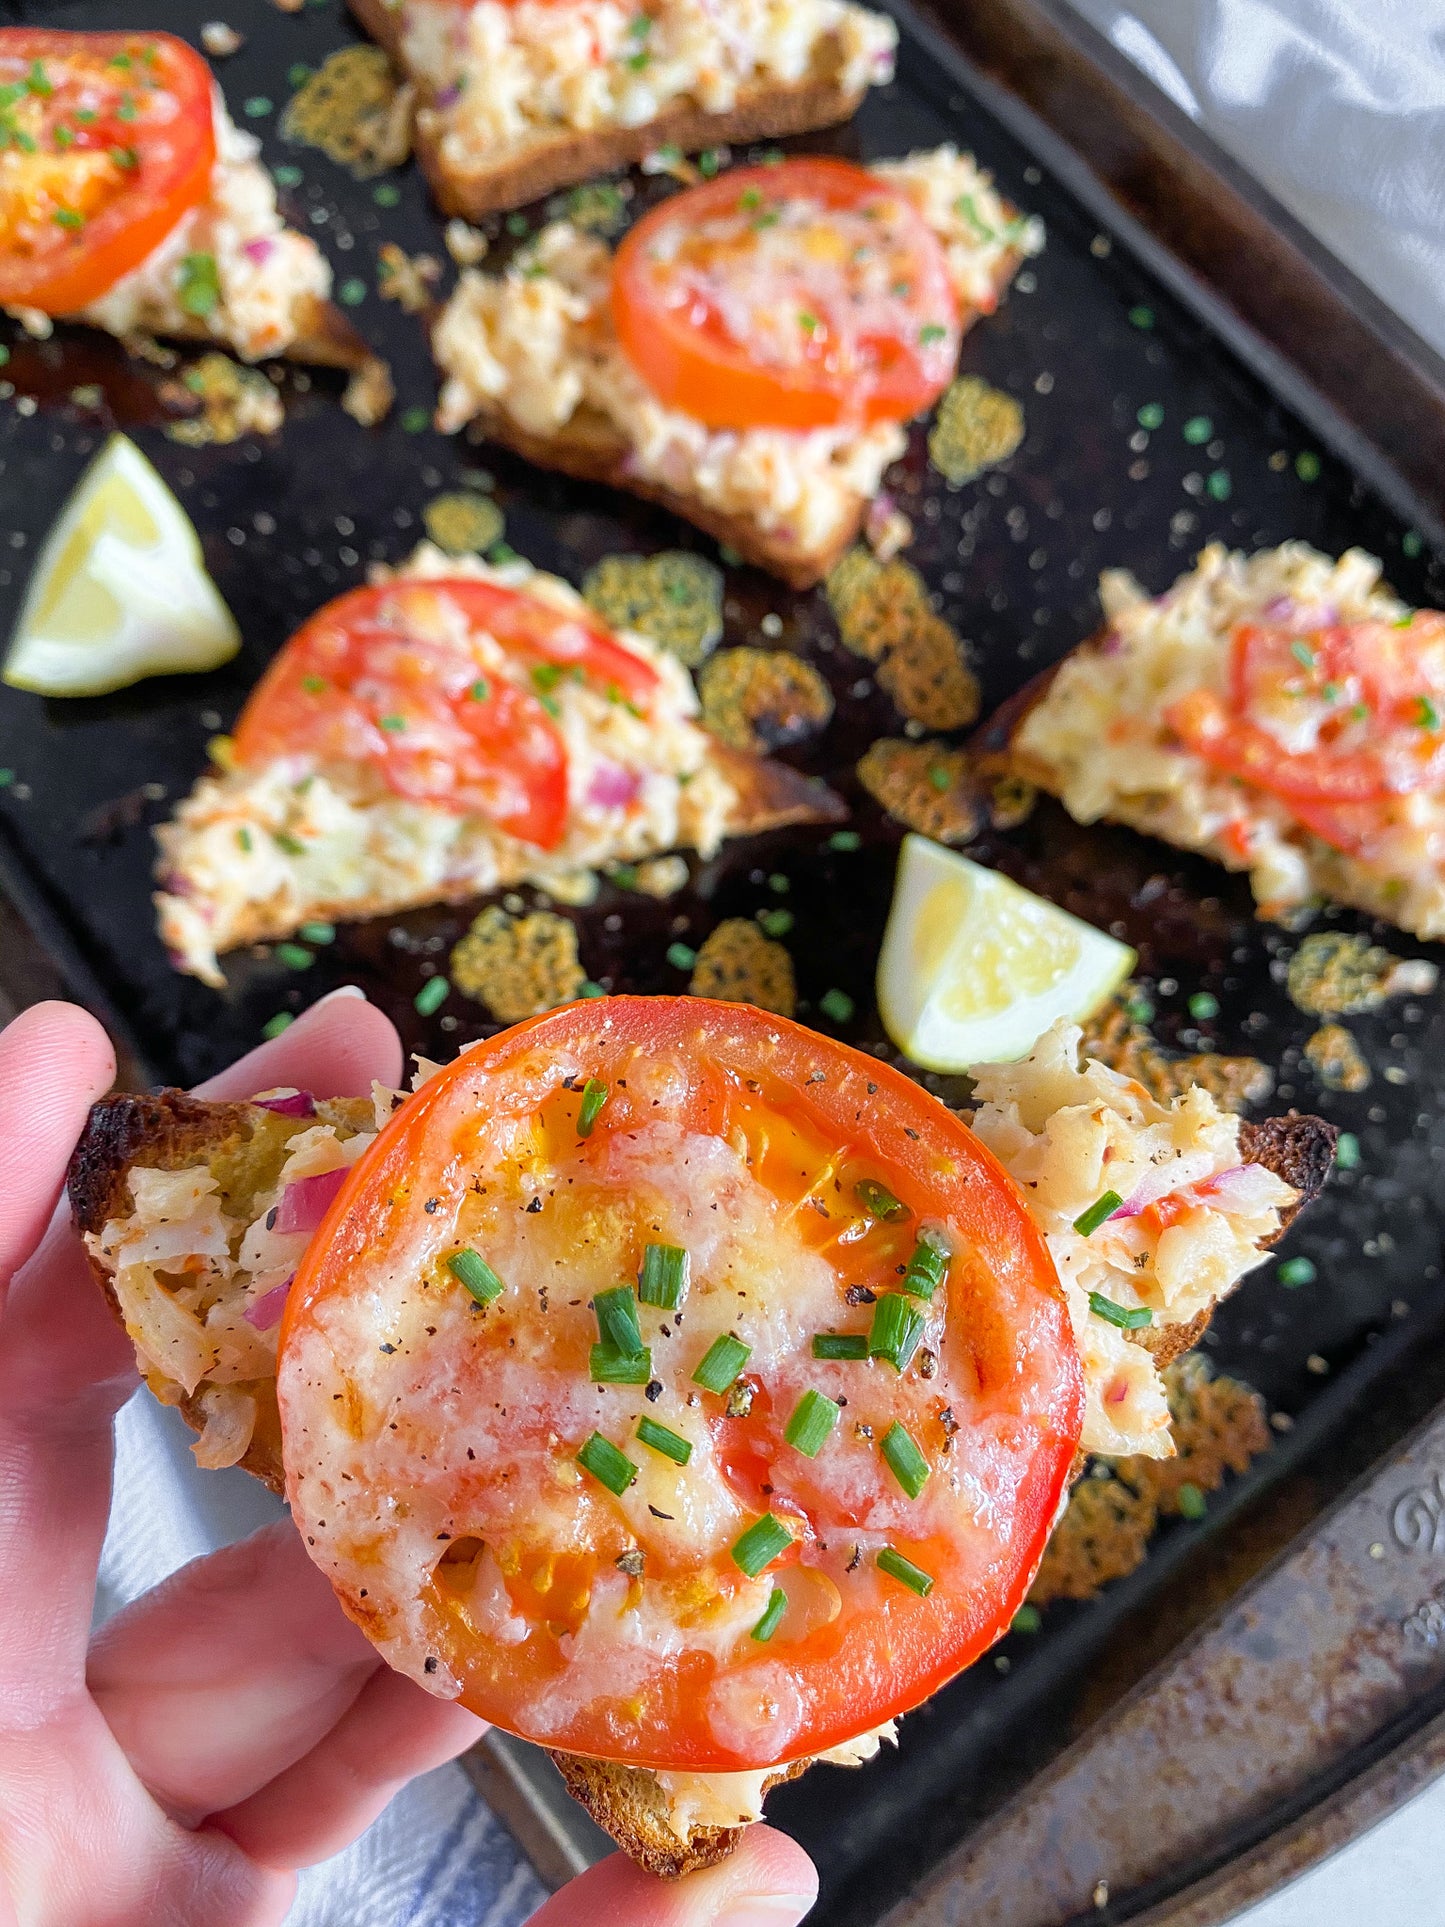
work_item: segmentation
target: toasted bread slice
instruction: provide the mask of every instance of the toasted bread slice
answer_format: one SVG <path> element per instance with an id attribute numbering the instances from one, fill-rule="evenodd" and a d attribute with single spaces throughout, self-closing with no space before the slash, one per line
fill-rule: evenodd
<path id="1" fill-rule="evenodd" d="M 328 1122 L 341 1138 L 368 1132 L 375 1126 L 374 1104 L 363 1100 L 336 1100 L 318 1105 L 316 1118 L 289 1118 L 248 1103 L 206 1103 L 176 1090 L 152 1096 L 113 1095 L 96 1104 L 70 1166 L 67 1189 L 75 1222 L 84 1236 L 95 1277 L 124 1323 L 126 1315 L 113 1257 L 104 1248 L 106 1227 L 121 1222 L 132 1208 L 131 1179 L 136 1170 L 186 1171 L 200 1167 L 213 1179 L 228 1214 L 245 1223 L 277 1195 L 283 1166 L 299 1133 Z M 628 1854 L 655 1873 L 671 1879 L 722 1859 L 738 1841 L 740 1826 L 692 1825 L 682 1838 L 671 1821 L 667 1796 L 657 1775 L 648 1769 L 558 1753 L 553 1756 L 573 1796 Z M 1291 1114 L 1239 1127 L 1238 1147 L 1243 1160 L 1263 1165 L 1297 1194 L 1281 1213 L 1280 1233 L 1323 1188 L 1334 1153 L 1336 1130 L 1319 1118 Z M 256 1400 L 256 1424 L 239 1462 L 279 1494 L 284 1489 L 274 1384 L 263 1379 L 245 1381 L 242 1390 Z M 1160 1367 L 1197 1342 L 1209 1320 L 1207 1311 L 1190 1321 L 1138 1335 Z M 184 1417 L 197 1431 L 206 1427 L 205 1388 L 169 1387 L 149 1359 L 150 1384 L 178 1403 Z M 803 1759 L 764 1777 L 762 1791 L 801 1773 L 810 1762 Z M 232 1281 L 232 1296 L 244 1298 L 247 1280 Z M 1087 1462 L 1081 1453 L 1074 1474 Z"/>
<path id="2" fill-rule="evenodd" d="M 448 157 L 438 114 L 426 96 L 420 101 L 415 132 L 415 150 L 441 211 L 475 222 L 488 214 L 515 208 L 557 190 L 637 162 L 667 146 L 688 154 L 711 147 L 786 137 L 832 126 L 850 119 L 860 106 L 867 86 L 846 77 L 841 47 L 831 38 L 820 43 L 810 72 L 792 84 L 773 83 L 744 86 L 731 110 L 710 112 L 689 98 L 680 99 L 638 126 L 614 124 L 589 129 L 545 128 L 488 159 L 458 165 Z M 405 73 L 403 12 L 385 0 L 347 0 L 353 17 Z"/>

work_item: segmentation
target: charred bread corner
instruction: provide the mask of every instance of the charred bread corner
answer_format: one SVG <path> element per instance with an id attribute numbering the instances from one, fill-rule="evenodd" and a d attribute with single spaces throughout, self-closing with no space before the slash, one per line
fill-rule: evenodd
<path id="1" fill-rule="evenodd" d="M 919 1087 L 873 1060 L 747 1007 L 651 998 L 597 1000 L 552 1013 L 468 1051 L 401 1110 L 279 1092 L 249 1104 L 205 1104 L 178 1093 L 102 1100 L 72 1161 L 69 1198 L 96 1275 L 132 1335 L 147 1382 L 199 1428 L 203 1463 L 240 1462 L 279 1490 L 275 1348 L 286 1308 L 280 1393 L 292 1509 L 346 1608 L 398 1669 L 550 1746 L 574 1795 L 633 1857 L 671 1878 L 725 1855 L 773 1785 L 818 1758 L 857 1763 L 892 1735 L 892 1722 L 1004 1630 L 1029 1584 L 1071 1476 L 1088 1450 L 1170 1452 L 1156 1375 L 1325 1180 L 1335 1133 L 1312 1117 L 1242 1125 L 1196 1089 L 1167 1106 L 1078 1053 L 1078 1031 L 1056 1026 L 1024 1063 L 981 1071 L 972 1132 Z M 852 1669 L 878 1632 L 925 1613 L 949 1655 L 933 1673 L 850 1694 Z M 1003 1505 L 975 1598 L 949 1556 L 981 1528 L 956 1497 L 963 1468 Z M 311 1252 L 307 1244 L 379 1125 L 386 1131 Z M 984 1616 L 976 1638 L 950 1643 L 955 1602 L 967 1595 Z M 1008 1417 L 985 1396 L 994 1344 L 1005 1346 Z M 385 1523 L 398 1479 L 407 1485 L 406 1530 Z M 838 1478 L 851 1493 L 847 1526 L 829 1522 Z M 405 1264 L 385 1266 L 395 1237 L 406 1239 Z"/>
<path id="2" fill-rule="evenodd" d="M 1042 245 L 1040 224 L 1017 215 L 968 156 L 946 147 L 865 169 L 834 160 L 800 159 L 726 172 L 662 203 L 637 223 L 618 248 L 564 220 L 552 221 L 498 273 L 467 269 L 433 329 L 433 347 L 444 381 L 436 422 L 447 433 L 469 426 L 547 468 L 620 487 L 668 507 L 799 589 L 819 582 L 857 536 L 886 470 L 906 449 L 905 423 L 934 403 L 953 377 L 962 331 L 996 306 L 1022 259 Z"/>
<path id="3" fill-rule="evenodd" d="M 841 0 L 734 0 L 725 13 L 698 0 L 655 0 L 637 11 L 589 0 L 562 9 L 528 0 L 514 6 L 483 0 L 461 9 L 451 0 L 348 0 L 355 17 L 419 91 L 415 147 L 441 210 L 473 221 L 671 148 L 683 154 L 824 128 L 852 117 L 868 88 L 891 80 L 898 31 L 889 18 Z"/>
<path id="4" fill-rule="evenodd" d="M 1425 939 L 1445 935 L 1445 877 L 1438 854 L 1445 817 L 1445 613 L 1409 609 L 1381 582 L 1379 561 L 1356 549 L 1334 561 L 1298 541 L 1249 556 L 1212 544 L 1164 595 L 1151 598 L 1127 572 L 1109 571 L 1100 582 L 1106 625 L 1047 676 L 1000 728 L 1010 769 L 1058 797 L 1078 822 L 1117 821 L 1247 873 L 1262 916 L 1288 921 L 1321 896 L 1353 906 Z"/>

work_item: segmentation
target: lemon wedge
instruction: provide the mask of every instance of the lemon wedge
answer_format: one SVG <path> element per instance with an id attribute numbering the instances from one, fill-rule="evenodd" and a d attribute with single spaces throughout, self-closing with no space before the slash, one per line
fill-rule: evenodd
<path id="1" fill-rule="evenodd" d="M 1013 1061 L 1026 1055 L 1042 1032 L 1061 1016 L 1082 1020 L 1099 1007 L 1132 970 L 1137 958 L 1132 949 L 1009 880 L 922 836 L 911 833 L 904 838 L 877 974 L 878 1009 L 890 1038 L 915 1064 L 937 1071 L 962 1071 L 976 1064 Z"/>
<path id="2" fill-rule="evenodd" d="M 38 557 L 3 672 L 6 684 L 51 697 L 100 695 L 153 675 L 210 670 L 235 656 L 241 640 L 237 625 L 205 568 L 199 538 L 186 513 L 147 458 L 125 435 L 114 434 L 83 475 Z"/>

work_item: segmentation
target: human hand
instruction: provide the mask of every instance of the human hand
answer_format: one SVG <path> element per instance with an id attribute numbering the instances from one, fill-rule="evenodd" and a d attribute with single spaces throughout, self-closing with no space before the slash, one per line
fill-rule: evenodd
<path id="1" fill-rule="evenodd" d="M 288 1520 L 187 1566 L 90 1636 L 97 1566 L 109 1507 L 115 1414 L 137 1385 L 133 1348 L 94 1282 L 58 1194 L 90 1105 L 112 1082 L 115 1058 L 102 1028 L 81 1009 L 52 1002 L 29 1009 L 0 1035 L 0 1639 L 0 1927 L 267 1927 L 284 1919 L 296 1890 L 295 1870 L 334 1854 L 358 1835 L 408 1779 L 463 1752 L 484 1729 L 479 1719 L 391 1672 L 341 1610 Z M 569 1884 L 540 1910 L 532 1927 L 789 1927 L 811 1907 L 817 1878 L 807 1856 L 788 1838 L 759 1825 L 722 1865 L 665 1886 L 618 1854 Z M 285 1083 L 336 1096 L 400 1082 L 401 1048 L 390 1021 L 355 995 L 334 995 L 198 1093 L 233 1098 Z"/>

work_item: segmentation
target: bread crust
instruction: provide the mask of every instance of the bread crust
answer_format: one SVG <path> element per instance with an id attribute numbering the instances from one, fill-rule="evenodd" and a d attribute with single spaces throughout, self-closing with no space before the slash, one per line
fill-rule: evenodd
<path id="1" fill-rule="evenodd" d="M 416 153 L 440 209 L 474 222 L 491 213 L 515 208 L 556 190 L 640 161 L 648 154 L 670 144 L 687 153 L 721 145 L 781 138 L 838 124 L 854 116 L 867 88 L 846 89 L 841 83 L 839 50 L 830 42 L 811 74 L 796 84 L 759 86 L 742 89 L 732 111 L 715 114 L 683 99 L 643 125 L 541 133 L 523 147 L 487 166 L 456 170 L 445 161 L 439 136 L 418 124 L 414 138 Z M 347 0 L 353 17 L 401 69 L 401 18 L 384 0 Z"/>
<path id="2" fill-rule="evenodd" d="M 97 1233 L 109 1219 L 126 1212 L 128 1173 L 136 1163 L 176 1170 L 203 1158 L 209 1163 L 244 1142 L 254 1129 L 257 1108 L 247 1103 L 212 1103 L 167 1089 L 154 1096 L 110 1096 L 94 1106 L 69 1168 L 67 1188 L 75 1223 L 82 1232 Z M 662 1788 L 652 1770 L 553 1750 L 551 1754 L 572 1796 L 629 1856 L 661 1879 L 675 1879 L 721 1861 L 736 1847 L 744 1827 L 701 1827 L 683 1842 L 668 1825 Z M 1240 1151 L 1244 1160 L 1261 1164 L 1295 1188 L 1300 1196 L 1282 1216 L 1278 1237 L 1324 1187 L 1335 1152 L 1338 1129 L 1320 1118 L 1291 1111 L 1286 1115 L 1240 1125 Z M 1188 1323 L 1146 1331 L 1137 1335 L 1161 1368 L 1199 1342 L 1210 1320 L 1206 1311 Z M 259 1431 L 241 1464 L 277 1492 L 285 1492 L 278 1430 L 264 1439 Z M 764 1792 L 803 1773 L 814 1762 L 804 1759 L 779 1769 L 764 1782 Z M 91 1257 L 92 1271 L 119 1316 L 113 1285 L 101 1261 Z M 194 1399 L 179 1408 L 198 1432 L 205 1420 Z M 370 1104 L 355 1099 L 358 1125 L 369 1120 Z M 1077 1479 L 1088 1460 L 1080 1453 L 1070 1475 Z M 273 1386 L 269 1412 L 276 1412 Z"/>

